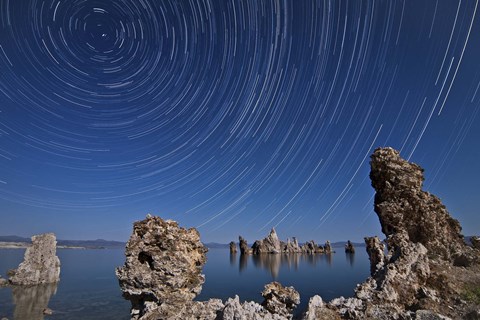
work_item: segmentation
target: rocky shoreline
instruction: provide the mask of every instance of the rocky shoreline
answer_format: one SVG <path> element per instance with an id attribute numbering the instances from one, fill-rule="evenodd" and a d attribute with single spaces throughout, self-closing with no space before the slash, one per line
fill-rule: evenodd
<path id="1" fill-rule="evenodd" d="M 473 248 L 465 244 L 458 221 L 452 218 L 438 198 L 422 190 L 424 177 L 422 168 L 401 158 L 396 150 L 389 148 L 378 148 L 372 156 L 370 177 L 375 191 L 375 209 L 386 237 L 387 253 L 381 240 L 377 237 L 366 237 L 365 242 L 371 265 L 371 276 L 364 282 L 358 285 L 352 298 L 340 297 L 325 303 L 320 296 L 310 297 L 308 309 L 301 318 L 306 320 L 339 319 L 480 319 L 480 307 L 476 301 L 468 298 L 465 293 L 470 287 L 480 289 L 480 254 L 478 237 L 472 240 Z M 131 318 L 136 320 L 171 319 L 251 320 L 268 319 L 293 319 L 293 311 L 301 299 L 293 287 L 286 288 L 276 281 L 266 285 L 262 295 L 264 299 L 263 303 L 241 302 L 238 296 L 226 300 L 212 299 L 203 302 L 193 300 L 200 291 L 205 280 L 201 272 L 206 259 L 207 248 L 202 244 L 197 230 L 180 228 L 176 222 L 149 216 L 144 220 L 134 223 L 134 231 L 127 245 L 125 265 L 116 271 L 124 297 L 132 302 Z M 239 237 L 240 254 L 253 254 L 293 252 L 332 252 L 328 242 L 321 250 L 313 242 L 300 247 L 297 241 L 281 243 L 273 228 L 267 238 L 257 241 L 250 249 L 245 239 Z M 231 252 L 236 251 L 236 246 L 230 245 Z"/>

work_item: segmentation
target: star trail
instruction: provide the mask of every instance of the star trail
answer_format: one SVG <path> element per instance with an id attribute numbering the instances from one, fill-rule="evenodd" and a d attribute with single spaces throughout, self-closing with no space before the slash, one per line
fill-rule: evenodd
<path id="1" fill-rule="evenodd" d="M 127 239 L 132 223 L 150 213 L 179 221 L 182 225 L 198 227 L 205 241 L 229 242 L 241 234 L 252 240 L 261 236 L 274 226 L 282 237 L 298 236 L 300 240 L 357 240 L 366 235 L 380 234 L 378 221 L 373 211 L 373 193 L 368 176 L 370 154 L 378 146 L 391 146 L 426 169 L 426 190 L 436 193 L 465 227 L 464 234 L 476 234 L 480 228 L 476 198 L 480 192 L 479 110 L 480 102 L 480 21 L 478 1 L 300 1 L 118 0 L 0 0 L 0 207 L 1 215 L 0 234 L 28 235 L 53 230 L 60 238 L 81 239 L 88 238 Z"/>

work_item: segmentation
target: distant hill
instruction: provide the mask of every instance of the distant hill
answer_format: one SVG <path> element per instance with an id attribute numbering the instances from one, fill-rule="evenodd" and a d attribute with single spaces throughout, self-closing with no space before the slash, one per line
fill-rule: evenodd
<path id="1" fill-rule="evenodd" d="M 82 247 L 91 249 L 114 248 L 125 248 L 125 242 L 104 240 L 105 239 L 89 240 L 65 240 L 57 239 L 57 246 L 78 247 Z M 31 243 L 31 239 L 23 237 L 15 236 L 0 236 L 0 242 L 18 242 Z"/>

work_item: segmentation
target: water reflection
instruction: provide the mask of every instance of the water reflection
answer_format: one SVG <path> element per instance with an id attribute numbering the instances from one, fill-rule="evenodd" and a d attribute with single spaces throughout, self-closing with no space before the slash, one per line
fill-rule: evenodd
<path id="1" fill-rule="evenodd" d="M 256 269 L 263 269 L 268 271 L 274 279 L 278 279 L 281 268 L 286 268 L 289 270 L 297 271 L 300 265 L 304 263 L 314 266 L 322 264 L 331 267 L 333 262 L 333 254 L 313 254 L 293 253 L 291 254 L 269 254 L 247 255 L 240 255 L 238 260 L 239 266 L 239 272 L 242 272 L 246 270 L 250 260 Z M 230 264 L 232 265 L 236 258 L 236 254 L 230 254 Z M 350 261 L 350 265 L 353 266 L 354 261 L 352 256 Z"/>
<path id="2" fill-rule="evenodd" d="M 12 286 L 13 302 L 15 304 L 14 313 L 14 319 L 44 320 L 43 310 L 48 307 L 51 296 L 55 294 L 57 289 L 57 283 L 54 284 L 47 284 L 28 287 L 16 286 Z"/>
<path id="3" fill-rule="evenodd" d="M 345 252 L 346 258 L 349 263 L 351 267 L 353 267 L 355 262 L 355 255 L 354 253 L 350 253 L 346 252 L 346 254 Z"/>

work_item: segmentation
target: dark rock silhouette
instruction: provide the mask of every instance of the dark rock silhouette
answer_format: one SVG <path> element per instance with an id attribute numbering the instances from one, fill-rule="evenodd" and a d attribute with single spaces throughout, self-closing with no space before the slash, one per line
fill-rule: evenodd
<path id="1" fill-rule="evenodd" d="M 237 252 L 237 248 L 236 243 L 232 241 L 232 243 L 231 241 L 229 245 L 230 253 L 232 254 L 236 254 Z"/>
<path id="2" fill-rule="evenodd" d="M 252 253 L 252 251 L 248 246 L 247 242 L 243 237 L 239 236 L 239 243 L 240 251 L 241 255 L 250 254 Z"/>
<path id="3" fill-rule="evenodd" d="M 60 279 L 60 261 L 56 254 L 56 236 L 52 233 L 45 234 L 32 236 L 32 245 L 25 250 L 24 261 L 20 264 L 18 268 L 9 271 L 9 282 L 14 285 L 22 285 L 29 286 L 48 283 L 57 283 Z"/>
<path id="4" fill-rule="evenodd" d="M 351 242 L 352 241 L 348 240 L 346 245 L 345 246 L 345 252 L 347 253 L 351 253 L 351 254 L 355 253 L 355 248 Z"/>

